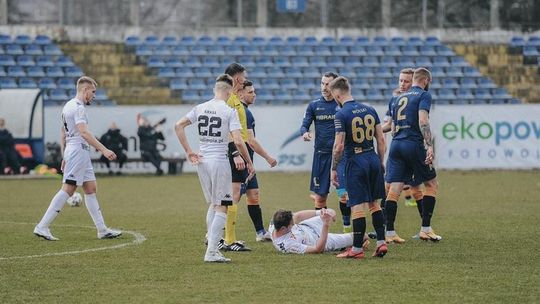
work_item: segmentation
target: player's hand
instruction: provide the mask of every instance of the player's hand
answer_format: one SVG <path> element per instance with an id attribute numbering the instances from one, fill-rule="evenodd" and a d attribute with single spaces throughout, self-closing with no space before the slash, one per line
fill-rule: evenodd
<path id="1" fill-rule="evenodd" d="M 63 172 L 64 172 L 65 165 L 65 163 L 66 165 L 65 160 L 62 159 L 61 164 L 60 170 Z"/>
<path id="2" fill-rule="evenodd" d="M 191 152 L 187 154 L 189 160 L 192 165 L 198 165 L 200 162 L 200 158 L 202 158 L 202 155 L 200 155 L 197 153 Z"/>
<path id="3" fill-rule="evenodd" d="M 432 165 L 435 156 L 434 155 L 433 146 L 429 146 L 426 151 L 426 155 L 425 164 L 430 165 Z"/>
<path id="4" fill-rule="evenodd" d="M 275 167 L 277 164 L 277 160 L 271 157 L 270 156 L 267 160 L 267 161 L 271 168 Z"/>
<path id="5" fill-rule="evenodd" d="M 103 154 L 108 160 L 112 161 L 116 159 L 117 158 L 116 154 L 112 151 L 108 149 L 106 149 L 102 152 Z"/>
<path id="6" fill-rule="evenodd" d="M 302 137 L 303 137 L 303 140 L 306 141 L 311 141 L 312 137 L 310 133 L 309 132 L 305 132 Z"/>
<path id="7" fill-rule="evenodd" d="M 336 170 L 332 170 L 331 173 L 331 179 L 332 185 L 336 186 L 334 187 L 339 187 L 339 183 L 338 179 L 337 172 Z"/>
<path id="8" fill-rule="evenodd" d="M 239 155 L 238 155 L 234 157 L 233 156 L 233 160 L 235 164 L 236 169 L 239 170 L 243 170 L 247 167 L 246 166 L 244 159 Z"/>
<path id="9" fill-rule="evenodd" d="M 329 214 L 332 219 L 333 222 L 337 221 L 336 220 L 336 214 L 335 210 L 329 208 L 327 209 L 322 209 L 320 210 L 325 210 L 325 213 Z"/>
<path id="10" fill-rule="evenodd" d="M 251 180 L 255 174 L 255 170 L 253 165 L 252 163 L 248 163 L 247 162 L 246 167 L 248 171 L 248 176 L 246 180 L 246 184 L 249 180 Z"/>
<path id="11" fill-rule="evenodd" d="M 320 216 L 323 222 L 323 224 L 330 225 L 330 224 L 333 220 L 332 216 L 331 214 L 327 212 L 323 212 L 322 210 L 326 210 L 325 209 L 321 209 L 321 214 Z"/>

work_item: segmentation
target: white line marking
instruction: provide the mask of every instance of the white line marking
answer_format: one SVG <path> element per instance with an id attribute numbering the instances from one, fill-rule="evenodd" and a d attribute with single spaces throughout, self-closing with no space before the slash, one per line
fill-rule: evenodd
<path id="1" fill-rule="evenodd" d="M 126 243 L 109 246 L 80 250 L 51 253 L 23 256 L 4 257 L 0 257 L 0 261 L 1 260 L 25 259 L 30 258 L 38 258 L 52 256 L 59 256 L 77 254 L 101 251 L 105 250 L 116 249 L 126 247 L 132 245 L 139 245 L 145 241 L 146 237 L 140 233 L 135 231 L 123 230 L 123 232 L 134 236 L 134 240 L 130 243 Z M 37 223 L 16 222 L 4 221 L 0 221 L 0 224 L 7 224 L 30 225 L 34 225 Z M 91 226 L 65 225 L 54 225 L 60 227 L 69 227 L 84 228 L 95 229 L 95 227 Z"/>

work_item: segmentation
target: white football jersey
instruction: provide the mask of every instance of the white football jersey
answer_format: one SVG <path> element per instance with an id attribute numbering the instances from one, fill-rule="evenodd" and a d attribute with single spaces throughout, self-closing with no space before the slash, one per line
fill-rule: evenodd
<path id="1" fill-rule="evenodd" d="M 199 150 L 203 157 L 210 158 L 226 158 L 228 150 L 229 134 L 232 131 L 241 129 L 241 125 L 238 118 L 236 111 L 228 106 L 224 100 L 213 99 L 196 106 L 186 115 L 187 119 L 198 128 L 199 140 Z"/>
<path id="2" fill-rule="evenodd" d="M 78 144 L 82 143 L 87 144 L 80 134 L 80 133 L 76 125 L 80 123 L 88 124 L 88 121 L 84 104 L 85 103 L 75 98 L 73 98 L 64 105 L 62 112 L 62 123 L 65 131 L 66 137 L 66 144 Z"/>
<path id="3" fill-rule="evenodd" d="M 301 225 L 296 224 L 292 226 L 291 231 L 285 234 L 280 237 L 274 238 L 272 235 L 273 244 L 276 249 L 284 253 L 289 253 L 304 254 L 308 246 L 315 246 L 317 241 L 319 237 L 316 232 L 310 227 L 306 225 Z M 273 236 L 273 231 L 270 231 L 272 234 Z"/>

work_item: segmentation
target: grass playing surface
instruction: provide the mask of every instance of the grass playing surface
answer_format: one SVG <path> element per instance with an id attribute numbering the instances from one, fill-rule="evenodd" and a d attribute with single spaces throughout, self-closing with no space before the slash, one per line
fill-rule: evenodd
<path id="1" fill-rule="evenodd" d="M 375 303 L 540 303 L 540 260 L 539 256 L 540 172 L 509 171 L 454 172 L 439 173 L 440 188 L 432 227 L 444 238 L 440 243 L 428 243 L 410 239 L 419 229 L 419 218 L 416 208 L 399 203 L 396 230 L 407 242 L 401 245 L 389 245 L 389 254 L 382 259 L 368 258 L 361 261 L 339 260 L 332 254 L 298 256 L 278 254 L 269 243 L 257 243 L 244 201 L 240 204 L 236 235 L 254 250 L 248 253 L 225 253 L 233 262 L 229 264 L 207 264 L 203 263 L 206 205 L 203 200 L 197 176 L 192 174 L 163 177 L 138 176 L 128 177 L 98 177 L 98 196 L 107 225 L 140 233 L 147 239 L 142 244 L 97 251 L 38 257 L 30 256 L 76 252 L 132 243 L 136 237 L 126 233 L 119 239 L 99 241 L 85 207 L 65 207 L 51 227 L 53 234 L 62 240 L 50 243 L 32 235 L 33 226 L 41 217 L 60 185 L 59 180 L 0 180 L 0 303 L 337 303 L 349 301 Z M 296 210 L 312 208 L 308 190 L 309 174 L 263 173 L 258 175 L 265 226 L 275 209 L 282 208 Z M 330 228 L 334 233 L 342 229 L 336 197 L 332 192 L 328 204 L 338 212 L 338 221 Z M 368 252 L 369 257 L 375 248 L 373 242 Z M 368 216 L 368 230 L 372 230 L 371 221 Z"/>

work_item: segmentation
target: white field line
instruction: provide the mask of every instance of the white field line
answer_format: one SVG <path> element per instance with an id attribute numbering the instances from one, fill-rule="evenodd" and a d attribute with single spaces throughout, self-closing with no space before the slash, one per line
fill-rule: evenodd
<path id="1" fill-rule="evenodd" d="M 133 245 L 138 245 L 142 243 L 146 240 L 146 237 L 142 234 L 136 231 L 122 230 L 122 232 L 132 235 L 135 239 L 131 242 L 109 246 L 79 250 L 50 253 L 23 256 L 1 257 L 0 256 L 0 260 L 27 259 L 34 258 L 38 258 L 52 256 L 58 256 L 80 254 L 84 253 L 101 251 L 106 250 L 117 249 Z M 37 223 L 16 222 L 4 221 L 0 221 L 0 224 L 27 225 L 34 225 Z M 91 226 L 65 225 L 54 225 L 60 227 L 69 227 L 84 228 L 95 229 L 95 227 Z"/>

